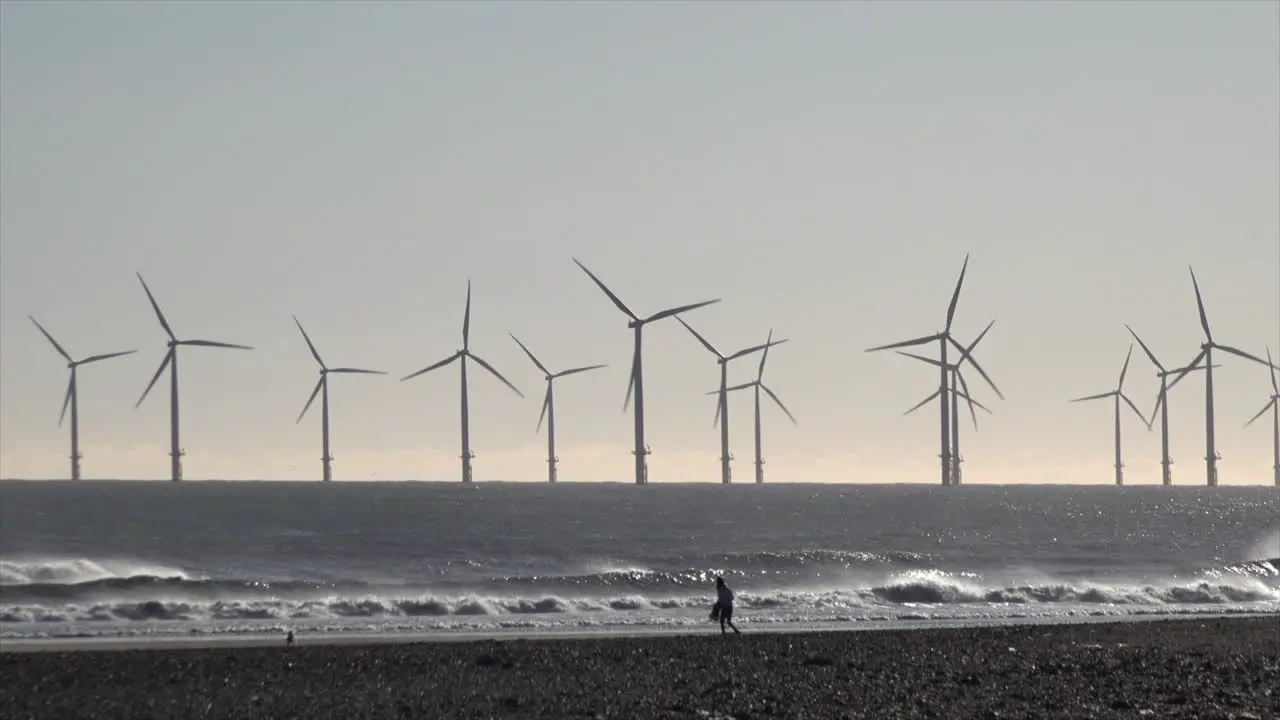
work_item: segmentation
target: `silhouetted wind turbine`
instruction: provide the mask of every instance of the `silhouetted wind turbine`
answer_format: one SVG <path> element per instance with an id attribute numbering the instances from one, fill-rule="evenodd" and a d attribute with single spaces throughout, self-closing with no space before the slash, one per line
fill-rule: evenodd
<path id="1" fill-rule="evenodd" d="M 630 310 L 606 285 L 579 261 L 575 257 L 574 262 L 584 271 L 622 312 L 629 317 L 628 327 L 634 330 L 634 341 L 633 358 L 624 410 L 630 402 L 633 389 L 635 396 L 634 419 L 634 432 L 635 480 L 636 484 L 648 484 L 646 456 L 650 453 L 644 438 L 644 411 L 642 357 L 642 330 L 646 324 L 685 312 L 719 302 L 717 299 L 676 307 L 661 311 L 642 319 Z"/>
<path id="2" fill-rule="evenodd" d="M 961 371 L 961 366 L 989 331 L 994 324 L 994 320 L 966 347 L 966 354 L 961 357 L 961 361 L 948 365 L 951 375 L 950 409 L 951 417 L 950 427 L 951 431 L 952 469 L 951 484 L 956 485 L 962 484 L 962 471 L 961 466 L 963 459 L 960 450 L 958 400 L 961 396 L 967 401 L 975 431 L 977 427 L 975 405 L 991 414 L 990 409 L 970 397 L 968 386 Z M 940 366 L 940 361 L 911 353 L 897 351 L 897 353 L 935 366 Z M 904 413 L 907 416 L 940 394 L 941 388 Z"/>
<path id="3" fill-rule="evenodd" d="M 171 481 L 178 481 L 182 479 L 182 471 L 181 458 L 184 453 L 180 446 L 178 363 L 177 351 L 179 346 L 194 346 L 252 350 L 249 346 L 203 340 L 178 340 L 164 316 L 156 300 L 139 272 L 138 277 L 162 327 L 169 338 L 167 345 L 168 349 L 157 371 L 135 405 L 138 408 L 167 367 L 170 371 L 171 389 L 170 416 L 171 466 Z"/>
<path id="4" fill-rule="evenodd" d="M 1157 368 L 1156 374 L 1160 381 L 1161 385 L 1151 418 L 1147 422 L 1149 426 L 1154 423 L 1156 412 L 1160 412 L 1161 420 L 1162 464 L 1162 484 L 1168 486 L 1172 484 L 1171 467 L 1173 463 L 1169 453 L 1168 414 L 1168 404 L 1167 395 L 1169 390 L 1188 372 L 1204 368 L 1195 364 L 1185 367 L 1167 371 L 1133 329 L 1126 324 L 1127 329 L 1143 349 L 1149 359 Z M 1176 374 L 1175 380 L 1169 382 L 1168 377 Z"/>
<path id="5" fill-rule="evenodd" d="M 1114 398 L 1115 440 L 1115 484 L 1119 486 L 1123 485 L 1123 468 L 1121 448 L 1120 401 L 1124 401 L 1142 421 L 1150 431 L 1151 425 L 1133 403 L 1128 396 L 1123 393 L 1123 384 L 1132 353 L 1132 345 L 1131 345 L 1121 372 L 1118 384 L 1116 389 L 1108 392 L 1074 399 L 1069 402 L 1079 402 L 1107 398 Z"/>
<path id="6" fill-rule="evenodd" d="M 69 406 L 71 413 L 70 435 L 71 449 L 71 480 L 81 480 L 79 443 L 77 369 L 80 366 L 107 359 L 133 354 L 134 350 L 91 356 L 78 361 L 74 360 L 60 344 L 33 317 L 27 316 L 67 362 L 69 372 L 69 381 L 58 423 L 60 428 L 64 420 Z"/>
<path id="7" fill-rule="evenodd" d="M 547 422 L 548 430 L 548 482 L 556 483 L 558 458 L 555 451 L 554 379 L 605 367 L 607 365 L 600 364 L 575 368 L 561 371 L 557 373 L 551 373 L 515 335 L 509 333 L 514 340 L 544 375 L 547 385 L 545 396 L 537 428 L 540 430 L 544 418 Z"/>
<path id="8" fill-rule="evenodd" d="M 757 378 L 753 381 L 737 385 L 721 390 L 711 391 L 708 395 L 718 395 L 721 399 L 717 404 L 717 411 L 716 420 L 719 421 L 722 414 L 727 415 L 727 403 L 723 401 L 725 393 L 750 388 L 754 389 L 754 448 L 755 454 L 756 484 L 764 483 L 762 444 L 760 401 L 760 395 L 761 391 L 768 395 L 791 420 L 794 424 L 798 424 L 795 418 L 772 390 L 763 384 L 762 377 L 770 346 L 772 345 L 772 330 L 770 330 L 760 361 L 758 368 Z"/>
<path id="9" fill-rule="evenodd" d="M 725 356 L 681 318 L 677 316 L 677 320 L 710 352 L 715 355 L 720 369 L 720 391 L 716 417 L 720 422 L 722 484 L 731 483 L 731 456 L 729 450 L 729 419 L 727 407 L 727 368 L 730 361 L 758 352 L 772 346 L 786 343 L 787 339 L 775 341 L 770 340 L 764 344 L 752 346 Z"/>
<path id="10" fill-rule="evenodd" d="M 1214 486 L 1218 484 L 1217 462 L 1220 458 L 1216 450 L 1215 438 L 1212 360 L 1212 351 L 1216 349 L 1271 367 L 1272 365 L 1255 356 L 1235 348 L 1217 343 L 1212 337 L 1194 271 L 1189 268 L 1195 293 L 1199 317 L 1205 336 L 1205 341 L 1201 346 L 1201 352 L 1192 363 L 1179 374 L 1179 379 L 1197 365 L 1203 357 L 1206 368 L 1206 462 L 1207 486 Z"/>
<path id="11" fill-rule="evenodd" d="M 460 359 L 461 412 L 461 439 L 462 481 L 467 484 L 473 481 L 471 460 L 475 457 L 470 448 L 467 370 L 467 360 L 471 359 L 488 371 L 523 399 L 523 394 L 491 365 L 480 357 L 469 350 L 469 332 L 471 297 L 471 285 L 468 281 L 462 333 L 463 337 L 463 348 L 441 361 L 401 378 L 404 381 L 445 366 Z"/>
<path id="12" fill-rule="evenodd" d="M 951 485 L 951 470 L 953 466 L 951 455 L 950 411 L 951 397 L 948 391 L 949 377 L 950 372 L 947 360 L 948 342 L 960 351 L 962 358 L 967 359 L 1002 400 L 1004 396 L 973 357 L 968 353 L 967 349 L 952 337 L 951 328 L 969 258 L 967 254 L 948 308 L 944 330 L 935 334 L 914 339 L 871 348 L 865 352 L 872 352 L 926 344 L 935 341 L 939 342 L 940 354 L 938 364 L 940 375 L 939 393 L 940 409 L 941 480 L 943 485 Z"/>
<path id="13" fill-rule="evenodd" d="M 1280 384 L 1277 380 L 1277 373 L 1268 348 L 1267 353 L 1270 378 L 1273 389 L 1273 393 L 1265 406 L 1245 424 L 1246 428 L 1270 409 L 1273 416 L 1273 436 L 1274 482 L 1276 486 L 1280 488 Z"/>
<path id="14" fill-rule="evenodd" d="M 320 378 L 296 422 L 300 422 L 318 394 L 322 393 L 322 453 L 323 481 L 327 482 L 332 480 L 331 469 L 330 438 L 328 378 L 329 374 L 360 374 L 385 375 L 386 373 L 382 371 L 353 368 L 327 368 L 309 337 L 295 315 L 294 319 L 311 353 L 319 365 Z"/>

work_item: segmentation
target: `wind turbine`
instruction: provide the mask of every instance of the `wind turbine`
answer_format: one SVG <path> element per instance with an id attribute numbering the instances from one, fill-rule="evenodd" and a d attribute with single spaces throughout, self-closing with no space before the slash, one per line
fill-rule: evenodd
<path id="1" fill-rule="evenodd" d="M 960 452 L 958 399 L 962 397 L 967 401 L 975 431 L 977 427 L 975 406 L 991 414 L 990 409 L 970 397 L 968 386 L 961 371 L 961 366 L 989 331 L 994 324 L 994 320 L 965 348 L 966 352 L 958 362 L 947 366 L 951 374 L 950 413 L 951 446 L 953 463 L 952 468 L 951 484 L 959 486 L 962 482 L 961 464 L 963 460 Z M 938 360 L 898 350 L 898 354 L 936 366 L 942 365 Z M 941 388 L 907 411 L 903 415 L 910 414 L 930 401 L 941 393 Z"/>
<path id="2" fill-rule="evenodd" d="M 79 366 L 107 359 L 133 354 L 134 350 L 91 356 L 78 361 L 74 360 L 60 344 L 31 316 L 27 316 L 67 362 L 69 372 L 69 382 L 57 426 L 61 427 L 69 406 L 71 411 L 70 439 L 71 445 L 71 480 L 81 480 L 79 441 L 77 371 Z"/>
<path id="3" fill-rule="evenodd" d="M 1108 392 L 1074 399 L 1069 402 L 1080 402 L 1098 399 L 1114 398 L 1115 438 L 1115 483 L 1118 487 L 1123 485 L 1123 469 L 1121 449 L 1120 401 L 1124 401 L 1150 430 L 1151 425 L 1133 403 L 1128 396 L 1123 393 L 1123 384 L 1132 353 L 1132 344 L 1129 349 L 1116 389 Z"/>
<path id="4" fill-rule="evenodd" d="M 537 428 L 540 429 L 544 419 L 548 422 L 548 481 L 554 484 L 557 480 L 557 467 L 558 459 L 555 450 L 554 379 L 605 367 L 607 365 L 600 364 L 569 369 L 554 373 L 550 372 L 517 337 L 509 333 L 513 339 L 529 357 L 538 369 L 543 372 L 547 385 L 545 396 Z"/>
<path id="5" fill-rule="evenodd" d="M 642 319 L 630 310 L 606 285 L 579 261 L 575 257 L 574 262 L 585 272 L 622 312 L 629 317 L 628 327 L 634 330 L 634 343 L 633 358 L 626 398 L 624 402 L 624 411 L 630 402 L 633 389 L 635 395 L 634 418 L 634 434 L 635 484 L 648 484 L 646 457 L 650 451 L 645 443 L 644 430 L 644 408 L 642 362 L 642 331 L 644 326 L 652 322 L 719 302 L 717 299 L 666 309 Z"/>
<path id="6" fill-rule="evenodd" d="M 1168 414 L 1168 391 L 1188 372 L 1205 368 L 1194 363 L 1190 366 L 1168 370 L 1159 362 L 1151 351 L 1133 329 L 1126 324 L 1127 329 L 1143 349 L 1149 359 L 1157 368 L 1156 374 L 1160 381 L 1161 385 L 1151 419 L 1147 421 L 1149 426 L 1154 423 L 1155 413 L 1160 412 L 1161 420 L 1162 464 L 1162 485 L 1167 486 L 1172 485 L 1171 466 L 1173 462 L 1169 453 Z M 1168 379 L 1171 375 L 1177 375 L 1171 383 Z"/>
<path id="7" fill-rule="evenodd" d="M 1278 383 L 1275 366 L 1271 361 L 1271 356 L 1268 347 L 1267 354 L 1271 383 L 1274 390 L 1266 406 L 1245 424 L 1246 428 L 1270 409 L 1273 417 L 1273 435 L 1274 481 L 1276 486 L 1280 488 L 1280 383 Z"/>
<path id="8" fill-rule="evenodd" d="M 1193 269 L 1189 268 L 1196 297 L 1199 317 L 1205 336 L 1205 342 L 1201 344 L 1201 351 L 1194 361 L 1178 375 L 1178 380 L 1199 363 L 1202 357 L 1205 361 L 1206 377 L 1206 470 L 1208 486 L 1218 486 L 1217 462 L 1220 458 L 1216 450 L 1215 438 L 1212 360 L 1212 351 L 1216 349 L 1271 367 L 1272 365 L 1255 356 L 1235 348 L 1217 343 L 1212 337 L 1201 296 Z"/>
<path id="9" fill-rule="evenodd" d="M 462 482 L 469 483 L 473 481 L 471 460 L 475 457 L 470 448 L 467 368 L 467 359 L 472 360 L 492 374 L 523 399 L 523 394 L 491 365 L 480 357 L 469 350 L 469 333 L 471 298 L 471 285 L 468 279 L 467 294 L 462 332 L 463 340 L 463 348 L 443 360 L 403 377 L 401 381 L 407 380 L 445 366 L 456 360 L 460 360 L 461 414 L 461 440 Z"/>
<path id="10" fill-rule="evenodd" d="M 720 383 L 719 398 L 716 416 L 720 423 L 722 484 L 730 484 L 731 474 L 729 444 L 729 419 L 727 407 L 727 369 L 729 361 L 758 352 L 772 346 L 786 343 L 787 339 L 776 341 L 769 340 L 764 344 L 752 346 L 725 356 L 681 318 L 677 316 L 677 320 L 710 352 L 715 355 L 720 368 Z"/>
<path id="11" fill-rule="evenodd" d="M 710 392 L 721 397 L 717 405 L 717 422 L 723 413 L 727 418 L 727 404 L 724 400 L 726 393 L 749 388 L 754 389 L 754 439 L 756 483 L 761 485 L 764 481 L 763 467 L 765 462 L 762 455 L 762 442 L 760 402 L 760 395 L 761 391 L 768 395 L 791 420 L 794 424 L 798 424 L 795 418 L 774 392 L 763 383 L 762 379 L 769 348 L 772 344 L 772 330 L 770 330 L 758 367 L 757 378 L 753 381 L 727 388 Z"/>
<path id="12" fill-rule="evenodd" d="M 139 272 L 138 277 L 162 327 L 169 338 L 167 345 L 168 349 L 157 371 L 135 405 L 135 408 L 141 405 L 166 368 L 170 369 L 171 391 L 170 410 L 171 480 L 176 482 L 182 480 L 182 469 L 181 458 L 184 453 L 180 445 L 178 362 L 178 346 L 193 346 L 253 350 L 251 346 L 233 344 L 204 340 L 178 340 L 164 316 L 156 300 Z"/>
<path id="13" fill-rule="evenodd" d="M 948 342 L 960 351 L 962 358 L 969 361 L 1000 398 L 1004 399 L 1003 395 L 975 359 L 968 353 L 967 349 L 952 337 L 951 328 L 969 257 L 966 255 L 959 278 L 951 299 L 946 316 L 946 323 L 942 331 L 931 335 L 872 348 L 865 351 L 872 352 L 926 344 L 935 341 L 939 343 L 940 355 L 938 361 L 940 376 L 939 390 L 941 463 L 941 480 L 943 485 L 951 485 L 952 456 L 951 447 L 950 417 L 951 412 L 949 407 L 951 396 L 948 390 L 950 372 L 948 362 Z"/>
<path id="14" fill-rule="evenodd" d="M 328 380 L 329 374 L 357 374 L 386 375 L 383 371 L 349 368 L 327 368 L 313 343 L 295 316 L 294 319 L 311 353 L 319 365 L 320 378 L 296 422 L 300 422 L 318 394 L 322 393 L 322 451 L 323 481 L 328 482 L 332 480 L 331 465 L 333 459 L 330 454 L 329 417 L 329 403 Z"/>

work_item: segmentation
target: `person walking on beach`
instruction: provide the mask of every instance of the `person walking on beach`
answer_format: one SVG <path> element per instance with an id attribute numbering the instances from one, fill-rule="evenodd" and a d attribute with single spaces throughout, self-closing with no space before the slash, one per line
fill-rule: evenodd
<path id="1" fill-rule="evenodd" d="M 716 582 L 717 600 L 715 604 L 716 614 L 720 623 L 722 634 L 727 634 L 726 625 L 733 630 L 736 634 L 740 634 L 740 630 L 732 622 L 734 593 L 727 585 L 722 576 L 716 576 Z"/>

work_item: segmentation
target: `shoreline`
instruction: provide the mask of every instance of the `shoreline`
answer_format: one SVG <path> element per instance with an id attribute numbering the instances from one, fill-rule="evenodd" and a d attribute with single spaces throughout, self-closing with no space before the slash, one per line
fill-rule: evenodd
<path id="1" fill-rule="evenodd" d="M 753 623 L 749 620 L 739 626 L 749 634 L 790 635 L 902 632 L 918 632 L 1016 627 L 1045 627 L 1087 625 L 1121 625 L 1160 622 L 1190 622 L 1210 620 L 1244 620 L 1273 618 L 1280 629 L 1280 612 L 1259 611 L 1183 614 L 1086 615 L 1053 617 L 950 618 L 885 621 L 847 621 L 824 623 Z M 530 630 L 442 630 L 399 632 L 339 631 L 295 632 L 295 646 L 366 646 L 494 642 L 599 640 L 699 636 L 707 633 L 715 624 L 708 622 L 694 625 L 674 626 L 610 626 L 597 629 Z M 86 652 L 267 648 L 284 646 L 284 631 L 249 631 L 212 634 L 199 633 L 144 636 L 84 636 L 41 638 L 0 638 L 0 656 L 17 653 Z"/>
<path id="2" fill-rule="evenodd" d="M 0 654 L 0 705 L 16 718 L 69 720 L 82 717 L 329 718 L 421 717 L 622 718 L 930 718 L 972 717 L 1101 718 L 1280 718 L 1280 619 L 1267 617 L 1158 619 L 1152 621 L 870 631 L 758 632 L 724 637 L 708 622 L 704 631 L 659 636 L 529 639 L 284 646 L 179 648 Z"/>

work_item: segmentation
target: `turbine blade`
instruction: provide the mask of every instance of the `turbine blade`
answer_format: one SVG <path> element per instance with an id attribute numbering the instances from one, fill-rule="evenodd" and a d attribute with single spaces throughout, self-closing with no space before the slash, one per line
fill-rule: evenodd
<path id="1" fill-rule="evenodd" d="M 792 421 L 793 423 L 798 425 L 798 422 L 792 414 L 772 390 L 762 383 L 759 383 L 759 387 L 775 402 Z"/>
<path id="2" fill-rule="evenodd" d="M 547 386 L 547 391 L 545 395 L 536 431 L 539 432 L 548 410 L 552 395 L 551 381 L 548 381 Z"/>
<path id="3" fill-rule="evenodd" d="M 717 398 L 716 409 L 713 421 L 713 428 L 717 427 L 718 425 L 723 408 L 724 400 L 724 396 L 718 389 L 716 392 Z"/>
<path id="4" fill-rule="evenodd" d="M 1132 352 L 1132 343 L 1128 350 L 1119 380 L 1117 391 L 1118 393 L 1122 390 L 1126 374 L 1130 363 Z"/>
<path id="5" fill-rule="evenodd" d="M 1157 398 L 1148 424 L 1149 426 L 1154 423 L 1157 415 L 1163 402 L 1165 402 L 1165 396 L 1167 391 L 1167 387 L 1161 390 L 1161 392 L 1157 393 Z"/>
<path id="6" fill-rule="evenodd" d="M 1270 377 L 1274 392 L 1280 396 L 1280 385 L 1277 380 L 1277 367 L 1274 363 L 1268 347 L 1267 348 L 1267 363 L 1270 367 Z"/>
<path id="7" fill-rule="evenodd" d="M 1230 346 L 1219 345 L 1215 343 L 1214 346 L 1215 348 L 1235 355 L 1242 358 L 1248 359 L 1268 367 L 1273 367 L 1271 364 L 1254 355 Z"/>
<path id="8" fill-rule="evenodd" d="M 136 350 L 132 350 L 126 351 L 91 356 L 75 363 L 77 365 L 83 365 L 104 360 L 128 355 L 136 353 Z"/>
<path id="9" fill-rule="evenodd" d="M 481 366 L 492 374 L 523 399 L 524 394 L 491 365 L 480 357 L 468 351 L 467 355 Z"/>
<path id="10" fill-rule="evenodd" d="M 984 329 L 967 347 L 967 351 L 971 353 L 992 328 L 995 322 L 994 318 Z"/>
<path id="11" fill-rule="evenodd" d="M 447 358 L 401 378 L 401 382 L 407 380 L 447 365 L 456 360 L 461 356 L 462 352 L 457 352 Z"/>
<path id="12" fill-rule="evenodd" d="M 984 380 L 993 390 L 1001 400 L 1005 399 L 1004 395 L 977 361 L 969 352 L 968 349 L 961 345 L 948 335 L 947 340 L 961 352 L 962 359 L 955 364 L 958 366 L 966 360 L 973 366 Z"/>
<path id="13" fill-rule="evenodd" d="M 722 300 L 715 299 L 668 309 L 654 314 L 645 319 L 643 322 L 647 323 L 673 316 L 696 309 L 720 302 Z"/>
<path id="14" fill-rule="evenodd" d="M 935 341 L 941 336 L 940 333 L 908 340 L 871 348 L 864 351 L 867 352 L 872 352 L 890 349 L 920 345 Z"/>
<path id="15" fill-rule="evenodd" d="M 1130 326 L 1126 324 L 1125 326 L 1141 347 L 1151 362 L 1157 367 L 1159 371 L 1164 372 L 1165 368 L 1161 365 L 1152 352 Z"/>
<path id="16" fill-rule="evenodd" d="M 51 335 L 47 330 L 36 321 L 30 314 L 28 317 L 55 348 L 59 354 L 63 356 L 69 363 L 74 362 L 70 355 L 65 350 Z"/>
<path id="17" fill-rule="evenodd" d="M 897 354 L 924 362 L 940 368 L 941 362 L 935 359 L 922 356 L 911 353 L 900 351 L 895 351 Z"/>
<path id="18" fill-rule="evenodd" d="M 762 379 L 764 367 L 767 359 L 769 346 L 772 341 L 772 328 L 770 328 L 767 338 L 765 350 L 762 354 L 758 368 L 757 381 Z"/>
<path id="19" fill-rule="evenodd" d="M 463 346 L 464 350 L 469 348 L 469 329 L 471 305 L 471 282 L 468 278 L 466 301 L 464 313 L 463 333 Z"/>
<path id="20" fill-rule="evenodd" d="M 589 366 L 575 368 L 559 372 L 552 375 L 553 378 L 557 378 L 606 367 L 608 366 L 604 364 L 598 364 Z"/>
<path id="21" fill-rule="evenodd" d="M 296 317 L 294 316 L 295 323 L 300 331 L 311 353 L 322 369 L 326 367 L 314 345 Z"/>
<path id="22" fill-rule="evenodd" d="M 308 400 L 304 406 L 295 423 L 299 423 L 303 418 L 311 406 L 323 387 L 326 381 L 325 377 L 321 376 L 314 388 Z"/>
<path id="23" fill-rule="evenodd" d="M 637 369 L 636 360 L 638 357 L 638 352 L 633 355 L 633 361 L 630 374 L 629 381 L 624 402 L 623 412 L 624 412 L 628 409 L 636 379 L 636 373 Z"/>
<path id="24" fill-rule="evenodd" d="M 181 345 L 222 348 L 249 350 L 255 349 L 251 346 L 211 341 L 203 340 L 185 340 L 176 342 Z"/>
<path id="25" fill-rule="evenodd" d="M 970 256 L 966 254 L 960 275 L 955 289 L 949 305 L 946 320 L 944 331 L 950 330 L 960 294 L 962 285 L 967 269 L 967 264 Z"/>
<path id="26" fill-rule="evenodd" d="M 953 392 L 958 392 L 966 401 L 975 430 L 978 428 L 975 406 L 983 407 L 990 415 L 990 410 L 972 398 L 969 393 L 969 388 L 963 374 L 957 369 L 955 373 L 956 378 L 961 387 L 960 390 L 953 388 Z"/>
<path id="27" fill-rule="evenodd" d="M 154 296 L 140 274 L 136 273 L 138 277 L 162 327 L 171 339 L 176 341 L 177 339 L 161 310 Z"/>
<path id="28" fill-rule="evenodd" d="M 1210 330 L 1203 304 L 1201 295 L 1193 269 L 1189 267 L 1196 298 L 1199 316 L 1206 338 L 1212 344 L 1212 339 Z"/>
<path id="29" fill-rule="evenodd" d="M 1247 428 L 1268 411 L 1275 405 L 1277 401 L 1276 397 L 1272 397 L 1269 401 L 1259 412 L 1243 425 Z M 69 393 L 68 398 L 69 400 Z"/>
<path id="30" fill-rule="evenodd" d="M 982 409 L 989 414 L 994 414 L 992 410 L 979 401 L 970 397 L 968 394 L 962 391 L 953 391 L 960 397 L 964 399 L 978 409 Z M 976 413 L 973 417 L 976 429 Z"/>
<path id="31" fill-rule="evenodd" d="M 778 341 L 774 341 L 764 344 L 754 346 L 735 352 L 725 359 L 730 360 L 749 355 L 762 350 L 766 350 L 770 347 L 783 344 L 790 340 L 785 338 Z"/>
<path id="32" fill-rule="evenodd" d="M 1073 399 L 1068 402 L 1080 402 L 1113 397 L 1116 393 L 1116 391 L 1109 391 L 1109 392 Z"/>
<path id="33" fill-rule="evenodd" d="M 509 333 L 513 340 L 517 343 L 538 369 L 542 371 L 546 375 L 553 375 L 550 372 L 514 334 Z"/>
<path id="34" fill-rule="evenodd" d="M 366 369 L 343 367 L 341 368 L 327 369 L 327 373 L 358 374 L 387 375 L 385 371 Z"/>
<path id="35" fill-rule="evenodd" d="M 1150 431 L 1151 427 L 1151 423 L 1140 411 L 1128 396 L 1121 392 L 1119 396 L 1133 411 Z"/>
<path id="36" fill-rule="evenodd" d="M 758 383 L 758 380 L 731 386 L 725 388 L 726 393 L 755 387 Z M 713 395 L 717 394 L 721 391 L 717 389 L 704 393 L 707 395 Z"/>
<path id="37" fill-rule="evenodd" d="M 70 403 L 74 389 L 75 381 L 75 376 L 73 372 L 70 376 L 66 392 L 58 421 L 58 427 L 61 427 L 64 421 L 66 413 Z"/>
<path id="38" fill-rule="evenodd" d="M 677 316 L 676 318 L 702 345 L 706 349 L 718 358 L 723 360 L 726 357 L 720 352 L 700 334 L 681 318 Z"/>
<path id="39" fill-rule="evenodd" d="M 1181 369 L 1172 381 L 1169 382 L 1167 387 L 1170 389 L 1174 386 L 1191 371 L 1197 369 L 1202 369 L 1198 367 L 1201 360 L 1205 358 L 1207 349 L 1202 348 L 1200 352 L 1191 363 Z"/>
<path id="40" fill-rule="evenodd" d="M 903 413 L 904 416 L 912 413 L 916 410 L 924 406 L 935 398 L 940 396 L 941 392 L 940 388 L 921 401 Z"/>
<path id="41" fill-rule="evenodd" d="M 597 285 L 611 300 L 619 310 L 623 312 L 633 320 L 638 321 L 640 320 L 603 282 L 581 263 L 575 257 L 573 260 Z"/>
<path id="42" fill-rule="evenodd" d="M 141 405 L 151 390 L 172 360 L 175 349 L 171 347 L 166 353 L 157 371 L 145 389 L 142 395 L 135 405 L 135 408 Z"/>

